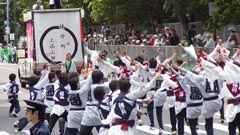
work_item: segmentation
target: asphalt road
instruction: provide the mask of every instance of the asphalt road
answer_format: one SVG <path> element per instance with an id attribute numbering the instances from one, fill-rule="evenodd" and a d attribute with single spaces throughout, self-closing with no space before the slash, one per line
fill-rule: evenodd
<path id="1" fill-rule="evenodd" d="M 8 110 L 10 105 L 7 100 L 7 94 L 6 92 L 0 93 L 0 135 L 13 135 L 17 134 L 22 135 L 27 134 L 28 130 L 32 125 L 29 123 L 22 132 L 18 133 L 14 133 L 14 129 L 13 126 L 14 122 L 25 115 L 25 109 L 24 111 L 25 104 L 22 99 L 28 99 L 29 97 L 28 90 L 26 89 L 21 88 L 20 91 L 19 97 L 21 106 L 21 112 L 19 113 L 19 117 L 16 118 L 8 117 Z M 16 64 L 10 64 L 0 63 L 0 85 L 4 84 L 8 82 L 8 75 L 11 73 L 16 73 L 17 75 L 17 68 L 18 68 Z M 221 124 L 220 121 L 219 117 L 220 117 L 218 112 L 214 117 L 214 129 L 215 135 L 227 135 L 228 133 L 227 128 L 228 128 L 226 123 Z M 144 126 L 139 127 L 137 128 L 142 130 L 141 132 L 139 129 L 139 135 L 150 135 L 150 134 L 146 132 L 152 132 L 152 134 L 156 134 L 158 133 L 158 129 L 153 130 L 149 130 L 149 127 L 146 125 L 149 125 L 149 121 L 147 116 L 142 116 L 142 119 Z M 169 111 L 165 108 L 163 112 L 163 116 L 164 130 L 163 134 L 171 134 L 171 130 L 169 116 Z M 199 135 L 206 135 L 206 133 L 204 127 L 204 120 L 201 118 L 199 118 Z M 58 129 L 58 125 L 56 124 L 54 129 L 52 135 L 59 135 Z M 190 131 L 189 127 L 185 125 L 185 135 L 190 135 Z M 155 124 L 157 128 L 158 126 L 157 121 L 155 121 Z M 94 131 L 94 135 L 97 135 L 96 131 Z"/>

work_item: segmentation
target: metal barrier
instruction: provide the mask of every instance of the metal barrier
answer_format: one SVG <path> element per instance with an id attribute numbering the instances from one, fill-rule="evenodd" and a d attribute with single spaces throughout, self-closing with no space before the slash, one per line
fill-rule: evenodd
<path id="1" fill-rule="evenodd" d="M 191 66 L 196 63 L 195 62 L 194 59 L 189 56 L 183 49 L 178 46 L 162 46 L 158 47 L 146 46 L 126 45 L 100 45 L 99 48 L 101 50 L 106 50 L 108 53 L 108 57 L 112 59 L 114 58 L 113 53 L 116 50 L 118 50 L 118 47 L 123 53 L 124 49 L 130 57 L 134 58 L 140 55 L 141 51 L 144 49 L 146 52 L 145 59 L 146 61 L 150 59 L 150 58 L 154 58 L 158 56 L 158 49 L 160 48 L 162 53 L 161 60 L 162 61 L 163 61 L 167 58 L 171 57 L 175 50 L 177 54 L 175 58 L 175 59 L 180 58 L 181 58 L 185 61 L 188 61 Z M 230 50 L 230 54 L 229 57 L 230 57 L 235 53 L 236 49 L 227 49 Z M 215 48 L 205 48 L 205 49 L 208 54 Z M 198 47 L 196 47 L 195 49 L 197 53 L 198 52 L 200 48 Z"/>

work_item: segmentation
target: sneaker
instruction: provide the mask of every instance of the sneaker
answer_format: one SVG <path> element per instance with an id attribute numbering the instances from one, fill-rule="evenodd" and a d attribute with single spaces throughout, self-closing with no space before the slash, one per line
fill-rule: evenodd
<path id="1" fill-rule="evenodd" d="M 13 117 L 13 113 L 9 113 L 8 117 Z"/>
<path id="2" fill-rule="evenodd" d="M 199 125 L 196 125 L 196 130 L 199 130 Z"/>
<path id="3" fill-rule="evenodd" d="M 138 125 L 141 126 L 143 125 L 142 120 L 140 118 L 138 121 Z"/>
<path id="4" fill-rule="evenodd" d="M 20 131 L 18 128 L 13 131 L 16 133 L 20 132 Z"/>
<path id="5" fill-rule="evenodd" d="M 150 126 L 150 130 L 155 130 L 154 126 Z"/>
<path id="6" fill-rule="evenodd" d="M 224 123 L 224 119 L 221 119 L 221 123 Z"/>
<path id="7" fill-rule="evenodd" d="M 19 121 L 16 121 L 14 124 L 14 128 L 17 128 L 19 123 Z"/>
<path id="8" fill-rule="evenodd" d="M 12 113 L 13 117 L 18 117 L 18 114 L 14 113 Z"/>
<path id="9" fill-rule="evenodd" d="M 163 131 L 160 127 L 159 132 L 159 134 L 163 134 Z"/>
<path id="10" fill-rule="evenodd" d="M 177 131 L 172 131 L 172 135 L 177 135 Z"/>

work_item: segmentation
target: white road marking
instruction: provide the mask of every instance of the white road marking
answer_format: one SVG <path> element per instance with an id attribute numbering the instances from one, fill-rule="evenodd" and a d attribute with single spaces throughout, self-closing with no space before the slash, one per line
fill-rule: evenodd
<path id="1" fill-rule="evenodd" d="M 19 70 L 13 69 L 12 69 L 4 67 L 0 67 L 0 69 L 11 70 L 9 71 L 17 72 Z"/>
<path id="2" fill-rule="evenodd" d="M 30 131 L 28 130 L 22 130 L 22 132 L 27 133 L 25 134 L 30 135 Z"/>
<path id="3" fill-rule="evenodd" d="M 146 125 L 141 125 L 143 126 L 137 126 L 137 129 L 143 132 L 154 135 L 158 135 L 159 133 L 159 129 L 156 128 L 150 129 L 150 126 Z M 163 131 L 163 133 L 164 135 L 171 134 L 172 134 L 172 133 L 165 131 Z"/>
<path id="4" fill-rule="evenodd" d="M 8 133 L 4 131 L 0 131 L 0 135 L 11 135 L 9 134 Z"/>
<path id="5" fill-rule="evenodd" d="M 228 126 L 226 125 L 221 124 L 217 123 L 213 123 L 213 128 L 221 131 L 228 132 Z M 205 123 L 199 123 L 199 125 L 205 125 Z"/>
<path id="6" fill-rule="evenodd" d="M 184 125 L 184 132 L 191 134 L 191 131 L 189 126 Z M 198 134 L 206 134 L 206 131 L 199 129 L 197 131 Z M 171 124 L 165 124 L 163 125 L 171 128 Z"/>

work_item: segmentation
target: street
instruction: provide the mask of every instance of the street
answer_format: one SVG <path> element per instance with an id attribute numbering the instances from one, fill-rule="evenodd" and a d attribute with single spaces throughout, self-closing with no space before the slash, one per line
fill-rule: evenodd
<path id="1" fill-rule="evenodd" d="M 6 92 L 0 93 L 0 135 L 13 135 L 17 134 L 21 135 L 28 134 L 28 130 L 32 125 L 29 123 L 22 132 L 18 133 L 14 133 L 14 129 L 13 126 L 14 122 L 25 115 L 25 109 L 24 111 L 25 104 L 23 101 L 24 99 L 28 99 L 28 90 L 26 89 L 20 88 L 20 92 L 19 96 L 21 107 L 21 113 L 20 111 L 18 118 L 8 117 L 8 110 L 10 105 L 7 100 L 7 94 Z M 8 76 L 11 72 L 17 74 L 17 70 L 18 66 L 15 64 L 10 64 L 0 63 L 0 75 L 1 73 L 0 81 L 0 85 L 4 84 L 8 82 Z M 227 135 L 228 133 L 228 128 L 226 123 L 222 124 L 220 122 L 219 116 L 220 117 L 219 113 L 216 113 L 214 117 L 214 131 L 216 135 Z M 136 128 L 141 129 L 141 132 L 139 129 L 139 134 L 142 135 L 151 135 L 147 133 L 145 132 L 152 132 L 152 134 L 158 134 L 158 130 L 157 129 L 153 130 L 149 130 L 148 123 L 149 125 L 149 121 L 146 116 L 142 116 L 143 123 L 144 125 Z M 165 108 L 163 112 L 163 116 L 164 130 L 163 135 L 171 134 L 171 129 L 169 117 L 169 111 Z M 199 118 L 199 128 L 198 133 L 201 135 L 206 135 L 206 133 L 204 127 L 204 120 L 201 118 Z M 58 124 L 56 124 L 54 129 L 52 135 L 58 135 Z M 189 127 L 185 124 L 185 135 L 190 135 L 190 131 Z M 158 128 L 157 120 L 156 122 L 155 120 L 155 124 Z M 96 132 L 93 133 L 96 135 Z M 17 78 L 17 82 L 19 82 L 18 80 Z"/>

